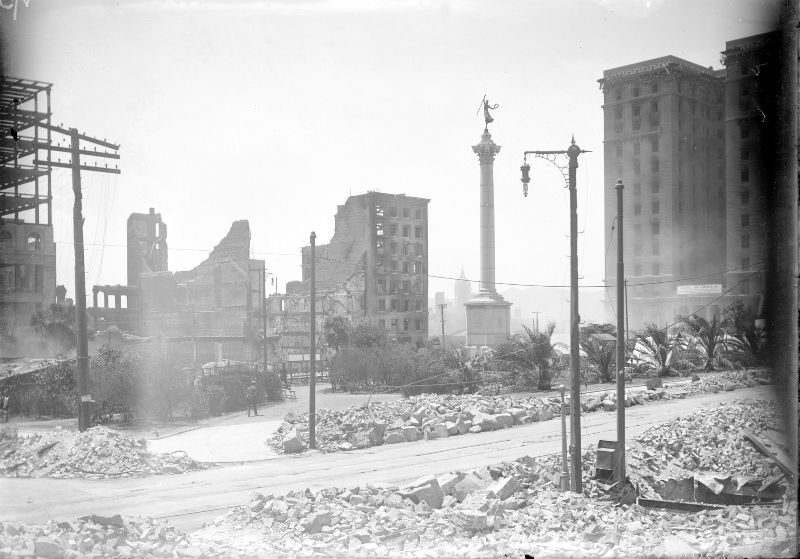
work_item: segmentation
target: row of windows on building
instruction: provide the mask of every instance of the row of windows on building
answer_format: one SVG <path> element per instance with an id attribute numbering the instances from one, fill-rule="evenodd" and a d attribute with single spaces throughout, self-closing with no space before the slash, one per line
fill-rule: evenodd
<path id="1" fill-rule="evenodd" d="M 411 238 L 411 225 L 407 224 L 403 224 L 398 227 L 399 224 L 393 223 L 385 224 L 381 222 L 376 224 L 376 234 L 380 236 L 388 235 L 393 237 L 398 236 L 398 231 L 400 231 L 402 237 L 407 238 Z M 414 238 L 423 239 L 424 229 L 422 225 L 414 225 Z"/>
<path id="2" fill-rule="evenodd" d="M 387 280 L 382 278 L 376 280 L 376 292 L 378 295 L 385 294 L 393 294 L 397 293 L 412 294 L 412 282 L 409 280 Z M 413 293 L 419 295 L 424 294 L 424 285 L 422 279 L 418 279 L 413 282 Z"/>
<path id="3" fill-rule="evenodd" d="M 393 318 L 388 323 L 386 319 L 378 319 L 378 329 L 386 330 L 388 324 L 389 330 L 396 331 L 409 331 L 412 323 L 414 327 L 414 331 L 423 331 L 426 324 L 422 319 L 414 319 L 413 323 L 410 319 L 404 319 L 402 320 Z"/>
<path id="4" fill-rule="evenodd" d="M 420 274 L 424 273 L 424 267 L 423 263 L 418 261 L 414 262 L 399 262 L 396 260 L 378 260 L 376 263 L 376 273 L 397 272 L 408 274 Z"/>
<path id="5" fill-rule="evenodd" d="M 385 253 L 385 249 L 388 243 L 389 254 L 392 256 L 398 255 L 398 245 L 400 249 L 400 253 L 404 256 L 408 256 L 423 257 L 424 253 L 424 245 L 419 243 L 413 244 L 404 242 L 399 244 L 394 241 L 389 241 L 387 244 L 384 240 L 379 240 L 376 246 L 379 254 Z"/>
<path id="6" fill-rule="evenodd" d="M 381 297 L 378 301 L 377 310 L 380 311 L 407 312 L 422 312 L 426 310 L 424 302 L 420 299 L 415 300 L 405 299 L 396 299 L 394 298 L 388 299 L 388 306 L 387 303 L 387 299 Z"/>
<path id="7" fill-rule="evenodd" d="M 42 293 L 44 289 L 44 266 L 28 264 L 6 264 L 0 266 L 0 292 Z"/>
<path id="8" fill-rule="evenodd" d="M 399 215 L 406 219 L 410 219 L 413 211 L 414 219 L 423 219 L 423 212 L 422 208 L 413 208 L 405 207 L 399 208 L 396 206 L 391 206 L 388 210 L 388 217 L 396 218 Z M 379 204 L 380 205 L 376 205 L 376 216 L 381 217 L 387 217 L 387 210 L 384 206 Z"/>
<path id="9" fill-rule="evenodd" d="M 29 250 L 41 250 L 41 235 L 36 232 L 27 234 L 25 247 Z M 13 235 L 9 230 L 0 231 L 0 250 L 13 250 Z"/>

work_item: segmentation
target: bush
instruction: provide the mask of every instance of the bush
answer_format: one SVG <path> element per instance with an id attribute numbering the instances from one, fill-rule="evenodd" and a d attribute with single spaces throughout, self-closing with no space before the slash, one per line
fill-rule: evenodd
<path id="1" fill-rule="evenodd" d="M 280 378 L 277 374 L 271 373 L 267 373 L 262 379 L 262 383 L 264 392 L 268 401 L 280 401 L 284 397 L 282 392 L 283 386 Z"/>
<path id="2" fill-rule="evenodd" d="M 210 416 L 219 416 L 223 413 L 226 400 L 226 395 L 222 386 L 213 384 L 206 388 L 207 400 L 209 412 Z"/>
<path id="3" fill-rule="evenodd" d="M 6 393 L 10 395 L 9 406 L 9 415 L 68 417 L 76 417 L 77 413 L 78 397 L 75 381 L 75 362 L 70 360 L 59 360 L 50 363 L 43 369 L 32 374 L 9 377 L 0 381 L 0 393 Z"/>

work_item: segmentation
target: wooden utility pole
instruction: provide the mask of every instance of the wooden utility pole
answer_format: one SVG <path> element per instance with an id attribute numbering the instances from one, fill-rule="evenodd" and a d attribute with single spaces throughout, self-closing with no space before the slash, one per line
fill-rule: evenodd
<path id="1" fill-rule="evenodd" d="M 90 427 L 90 406 L 92 402 L 88 374 L 88 340 L 87 323 L 83 229 L 81 171 L 92 171 L 119 174 L 120 169 L 104 167 L 81 165 L 81 155 L 106 158 L 119 159 L 119 155 L 108 151 L 98 152 L 97 146 L 108 148 L 115 151 L 119 149 L 117 145 L 80 134 L 76 128 L 64 129 L 48 125 L 47 129 L 70 136 L 70 148 L 49 145 L 46 149 L 53 151 L 65 151 L 70 153 L 72 161 L 65 163 L 35 159 L 33 164 L 46 166 L 68 168 L 72 170 L 72 182 L 74 197 L 73 217 L 74 237 L 75 271 L 76 335 L 77 340 L 76 373 L 79 399 L 78 427 L 80 431 L 84 431 Z M 94 150 L 90 151 L 80 147 L 81 142 L 95 145 Z"/>
<path id="2" fill-rule="evenodd" d="M 447 304 L 439 304 L 438 306 L 440 310 L 441 318 L 442 346 L 442 350 L 446 349 L 445 348 L 445 327 L 444 310 L 447 306 Z"/>
<path id="3" fill-rule="evenodd" d="M 267 297 L 267 289 L 266 278 L 267 274 L 265 268 L 263 280 L 264 290 L 262 298 L 262 311 L 263 333 L 262 347 L 263 357 L 263 372 L 265 376 L 267 373 L 267 307 L 266 303 Z"/>
<path id="4" fill-rule="evenodd" d="M 315 373 L 316 363 L 316 312 L 315 259 L 315 243 L 316 235 L 312 230 L 310 237 L 311 267 L 310 289 L 311 293 L 310 298 L 310 366 L 309 387 L 310 391 L 309 400 L 309 448 L 316 448 L 315 433 L 315 387 L 316 377 Z"/>

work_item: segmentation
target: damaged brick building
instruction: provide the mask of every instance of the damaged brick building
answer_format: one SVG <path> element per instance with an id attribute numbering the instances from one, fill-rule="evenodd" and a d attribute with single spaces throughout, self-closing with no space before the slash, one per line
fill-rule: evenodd
<path id="1" fill-rule="evenodd" d="M 103 330 L 112 325 L 140 336 L 161 338 L 170 345 L 170 351 L 197 365 L 222 358 L 245 361 L 253 361 L 258 357 L 256 347 L 264 290 L 265 262 L 250 258 L 250 229 L 248 220 L 235 221 L 226 235 L 203 262 L 190 271 L 168 272 L 167 229 L 159 214 L 152 209 L 148 214 L 133 213 L 128 220 L 128 286 L 97 286 L 93 287 L 94 305 L 90 310 L 95 330 Z M 104 293 L 104 307 L 98 307 L 98 293 Z M 114 308 L 108 306 L 109 296 L 114 298 Z M 127 305 L 122 307 L 122 297 L 126 298 Z"/>
<path id="2" fill-rule="evenodd" d="M 329 243 L 316 247 L 317 331 L 321 333 L 326 317 L 343 316 L 353 323 L 362 321 L 386 331 L 388 337 L 407 343 L 424 344 L 428 337 L 428 285 L 427 278 L 428 254 L 428 199 L 377 192 L 369 192 L 351 197 L 336 210 L 334 234 Z M 276 341 L 276 361 L 293 361 L 306 359 L 309 352 L 309 322 L 311 262 L 310 245 L 302 248 L 302 281 L 287 283 L 287 295 L 273 295 L 268 300 L 268 332 Z"/>

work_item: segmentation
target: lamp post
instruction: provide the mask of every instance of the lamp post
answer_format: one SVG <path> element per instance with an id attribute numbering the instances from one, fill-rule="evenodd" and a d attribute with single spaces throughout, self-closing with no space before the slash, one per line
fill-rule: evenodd
<path id="1" fill-rule="evenodd" d="M 571 491 L 580 493 L 582 489 L 581 445 L 580 422 L 580 385 L 579 326 L 580 318 L 578 310 L 578 271 L 577 248 L 577 207 L 576 172 L 579 154 L 590 152 L 575 145 L 574 135 L 568 150 L 552 151 L 525 151 L 523 164 L 520 169 L 522 173 L 523 195 L 527 198 L 530 179 L 530 166 L 527 161 L 528 155 L 547 160 L 558 168 L 564 177 L 569 192 L 570 202 L 570 238 L 571 254 L 570 258 L 571 282 L 570 347 L 571 382 L 570 401 L 571 429 Z"/>

